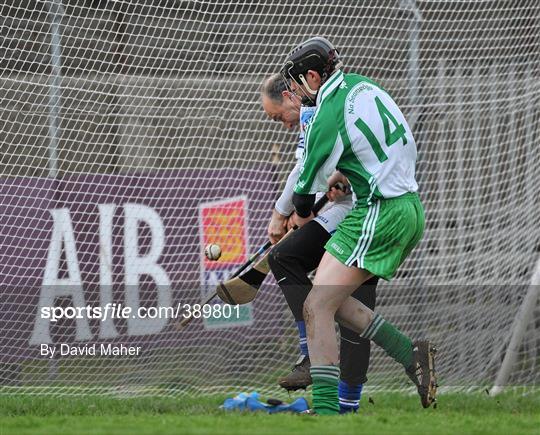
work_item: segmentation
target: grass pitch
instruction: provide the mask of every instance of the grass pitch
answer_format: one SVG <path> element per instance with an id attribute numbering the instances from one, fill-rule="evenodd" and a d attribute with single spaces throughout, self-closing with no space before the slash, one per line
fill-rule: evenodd
<path id="1" fill-rule="evenodd" d="M 422 409 L 416 396 L 393 393 L 376 393 L 363 395 L 360 412 L 354 415 L 327 417 L 275 414 L 227 413 L 218 409 L 225 396 L 207 396 L 199 399 L 171 398 L 137 398 L 119 399 L 97 396 L 60 398 L 49 396 L 32 396 L 26 395 L 0 396 L 0 434 L 203 434 L 207 435 L 220 434 L 293 434 L 297 435 L 318 433 L 339 435 L 364 433 L 371 434 L 413 433 L 420 434 L 540 434 L 540 391 L 523 396 L 512 393 L 506 393 L 496 397 L 490 397 L 484 392 L 464 394 L 441 394 L 437 409 Z"/>

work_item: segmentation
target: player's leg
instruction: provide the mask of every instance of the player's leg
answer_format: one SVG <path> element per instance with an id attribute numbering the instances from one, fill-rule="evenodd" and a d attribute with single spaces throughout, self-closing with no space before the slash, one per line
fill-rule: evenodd
<path id="1" fill-rule="evenodd" d="M 370 340 L 360 337 L 359 334 L 351 330 L 340 325 L 340 367 L 341 373 L 339 385 L 340 412 L 345 413 L 357 410 L 360 399 L 363 386 L 367 379 L 366 375 L 369 363 L 370 351 Z M 334 233 L 339 225 L 351 210 L 351 208 L 346 206 L 344 207 L 338 203 L 338 205 L 326 211 L 321 215 L 316 218 L 322 226 L 326 228 L 329 233 Z M 373 309 L 375 302 L 375 292 L 378 281 L 378 277 L 372 277 L 356 290 L 352 296 L 359 300 L 369 307 Z"/>
<path id="2" fill-rule="evenodd" d="M 358 334 L 368 330 L 374 320 L 381 323 L 378 332 L 370 337 L 374 342 L 382 347 L 391 356 L 405 367 L 411 367 L 413 363 L 413 342 L 392 325 L 380 317 L 375 317 L 374 313 L 359 301 L 349 296 L 359 281 L 363 282 L 370 277 L 370 273 L 363 269 L 345 266 L 327 252 L 323 257 L 317 273 L 313 288 L 304 304 L 304 317 L 307 323 L 308 341 L 312 366 L 311 371 L 313 382 L 313 407 L 318 414 L 334 414 L 339 411 L 338 382 L 340 371 L 338 364 L 338 350 L 333 325 L 334 316 Z"/>
<path id="3" fill-rule="evenodd" d="M 340 369 L 341 373 L 338 387 L 339 399 L 340 413 L 355 412 L 358 410 L 363 387 L 367 380 L 367 373 L 369 365 L 371 342 L 354 331 L 340 325 Z M 379 277 L 372 277 L 353 293 L 351 296 L 358 300 L 371 309 L 375 309 L 376 289 Z"/>
<path id="4" fill-rule="evenodd" d="M 338 309 L 335 314 L 335 318 L 343 325 L 354 331 L 358 332 L 364 338 L 369 339 L 384 349 L 388 355 L 403 366 L 407 375 L 416 385 L 423 407 L 426 408 L 436 401 L 437 383 L 435 371 L 435 349 L 428 340 L 421 340 L 413 342 L 410 338 L 381 316 L 375 313 L 355 298 L 349 297 Z M 316 377 L 313 372 L 313 368 L 319 360 L 317 356 L 317 349 L 311 344 L 309 331 L 312 330 L 308 319 L 307 323 L 308 335 L 308 344 L 312 358 L 312 378 L 315 385 Z M 314 287 L 305 304 L 305 309 L 311 303 L 310 299 L 313 294 L 315 299 L 325 297 L 314 289 L 324 288 L 324 277 L 321 273 L 321 281 L 314 283 Z M 345 271 L 339 269 L 341 263 L 333 257 L 331 268 L 344 277 Z M 306 317 L 306 313 L 303 314 L 306 318 L 311 320 L 311 316 Z M 323 256 L 323 262 L 328 253 Z"/>
<path id="5" fill-rule="evenodd" d="M 394 200 L 378 201 L 369 207 L 358 207 L 341 223 L 337 232 L 326 245 L 327 250 L 318 269 L 314 285 L 304 305 L 304 318 L 306 322 L 312 366 L 311 371 L 313 382 L 313 401 L 315 409 L 320 413 L 337 413 L 337 380 L 339 376 L 337 344 L 332 328 L 334 316 L 347 327 L 370 338 L 410 372 L 412 368 L 419 369 L 421 373 L 418 379 L 423 383 L 426 379 L 430 380 L 428 391 L 434 392 L 433 355 L 423 350 L 424 346 L 419 346 L 420 352 L 413 352 L 413 345 L 410 339 L 367 307 L 350 296 L 355 288 L 371 276 L 371 272 L 388 279 L 392 277 L 400 263 L 405 257 L 403 252 L 410 252 L 411 244 L 417 242 L 423 230 L 423 210 L 417 195 L 405 195 Z M 424 407 L 432 400 L 427 392 L 421 390 L 418 382 L 419 390 Z"/>
<path id="6" fill-rule="evenodd" d="M 300 350 L 301 354 L 290 374 L 278 380 L 279 385 L 289 390 L 304 388 L 311 384 L 310 366 L 305 325 L 303 317 L 303 308 L 304 302 L 313 284 L 307 274 L 315 269 L 319 263 L 324 252 L 324 245 L 331 236 L 318 222 L 312 221 L 294 232 L 274 249 L 269 256 L 269 265 L 278 285 L 282 291 L 296 322 L 299 338 Z"/>
<path id="7" fill-rule="evenodd" d="M 313 288 L 307 298 L 304 305 L 304 318 L 307 326 L 308 346 L 310 350 L 313 402 L 313 408 L 317 414 L 335 414 L 339 412 L 338 386 L 340 375 L 338 345 L 334 328 L 334 320 L 337 310 L 350 296 L 359 285 L 370 278 L 370 273 L 361 269 L 347 267 L 340 263 L 341 266 L 332 272 L 332 280 L 327 280 L 328 268 L 333 266 L 328 260 L 331 254 L 325 253 L 318 269 Z M 348 328 L 357 331 L 357 320 L 362 321 L 365 328 L 369 323 L 368 313 L 360 309 L 359 314 L 363 316 L 347 324 Z M 341 323 L 342 319 L 338 319 Z"/>
<path id="8" fill-rule="evenodd" d="M 342 204 L 326 210 L 315 219 L 293 234 L 273 251 L 269 259 L 270 266 L 278 284 L 283 292 L 297 324 L 299 335 L 301 355 L 291 373 L 278 381 L 281 386 L 289 390 L 304 388 L 311 384 L 310 367 L 305 330 L 302 311 L 304 302 L 312 285 L 307 273 L 316 268 L 324 252 L 324 245 L 330 237 L 329 233 L 334 231 L 350 210 L 348 204 Z M 362 338 L 356 333 L 341 327 L 341 364 L 344 368 L 340 385 L 340 398 L 351 406 L 343 405 L 343 411 L 356 410 L 369 363 L 370 341 Z M 375 288 L 379 279 L 374 277 L 366 283 L 369 287 L 358 289 L 353 295 L 373 308 L 375 301 Z"/>

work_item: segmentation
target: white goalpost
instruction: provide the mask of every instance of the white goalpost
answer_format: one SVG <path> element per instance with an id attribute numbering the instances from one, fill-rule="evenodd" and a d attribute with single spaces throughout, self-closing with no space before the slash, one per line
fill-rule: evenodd
<path id="1" fill-rule="evenodd" d="M 88 392 L 173 395 L 252 389 L 279 395 L 276 379 L 289 371 L 297 357 L 298 345 L 293 318 L 271 274 L 252 303 L 240 308 L 236 318 L 216 317 L 194 320 L 180 332 L 175 326 L 179 319 L 139 317 L 97 319 L 87 314 L 53 321 L 42 314 L 49 308 L 113 307 L 134 310 L 198 303 L 267 241 L 266 229 L 274 202 L 294 162 L 296 134 L 265 118 L 258 91 L 264 78 L 278 70 L 287 53 L 302 40 L 318 35 L 328 38 L 341 52 L 346 70 L 370 77 L 390 92 L 409 121 L 418 145 L 417 177 L 426 211 L 426 229 L 423 239 L 391 282 L 379 282 L 376 309 L 410 336 L 436 342 L 441 386 L 465 390 L 487 387 L 495 395 L 505 387 L 536 388 L 540 380 L 540 226 L 540 145 L 540 3 L 536 0 L 506 1 L 417 0 L 305 2 L 298 6 L 286 1 L 148 0 L 24 0 L 3 2 L 0 74 L 0 394 L 21 391 L 84 394 Z M 390 390 L 411 387 L 401 369 L 379 350 L 373 349 L 366 388 Z M 141 347 L 140 355 L 100 354 L 102 345 Z M 224 253 L 217 263 L 203 260 L 203 245 L 217 242 Z M 69 344 L 75 353 L 61 355 L 61 344 Z M 97 355 L 83 353 L 95 347 Z"/>
<path id="2" fill-rule="evenodd" d="M 520 350 L 523 342 L 527 327 L 530 323 L 534 313 L 535 309 L 537 309 L 540 292 L 540 258 L 537 263 L 531 279 L 531 284 L 516 316 L 512 329 L 512 334 L 498 373 L 493 386 L 489 392 L 493 395 L 501 393 L 511 377 L 513 369 L 520 355 Z"/>

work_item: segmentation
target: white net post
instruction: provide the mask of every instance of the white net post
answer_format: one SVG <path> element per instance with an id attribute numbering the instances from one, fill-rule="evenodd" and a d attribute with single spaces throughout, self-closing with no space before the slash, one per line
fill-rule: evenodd
<path id="1" fill-rule="evenodd" d="M 512 332 L 511 337 L 498 373 L 493 386 L 490 391 L 491 395 L 499 394 L 507 384 L 517 361 L 520 355 L 521 348 L 526 330 L 530 323 L 534 312 L 538 307 L 538 303 L 540 292 L 540 258 L 536 265 L 535 270 L 531 279 L 531 284 L 527 293 L 516 316 L 515 321 L 511 330 Z"/>
<path id="2" fill-rule="evenodd" d="M 59 130 L 61 102 L 61 36 L 60 25 L 64 11 L 61 0 L 50 0 L 47 5 L 49 10 L 51 26 L 51 65 L 52 69 L 49 102 L 49 134 L 50 138 L 49 149 L 49 177 L 56 178 L 58 170 L 57 164 L 58 156 L 58 145 L 60 132 Z"/>

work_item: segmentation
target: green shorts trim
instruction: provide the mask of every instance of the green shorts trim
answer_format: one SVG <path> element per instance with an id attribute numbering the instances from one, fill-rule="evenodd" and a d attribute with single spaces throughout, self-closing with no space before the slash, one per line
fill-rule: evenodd
<path id="1" fill-rule="evenodd" d="M 326 244 L 325 249 L 342 263 L 348 266 L 353 266 L 367 270 L 375 275 L 388 280 L 394 276 L 398 268 L 421 239 L 425 227 L 424 210 L 418 194 L 414 193 L 408 193 L 396 198 L 376 200 L 370 205 L 357 205 L 338 226 L 337 230 Z"/>

